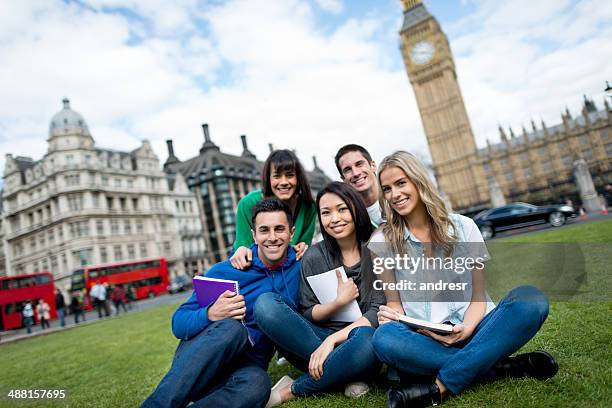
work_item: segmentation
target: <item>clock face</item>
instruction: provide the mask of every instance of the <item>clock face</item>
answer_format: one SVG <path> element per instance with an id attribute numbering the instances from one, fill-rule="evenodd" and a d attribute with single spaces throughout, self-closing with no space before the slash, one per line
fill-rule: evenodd
<path id="1" fill-rule="evenodd" d="M 412 49 L 410 54 L 413 64 L 420 65 L 428 63 L 433 57 L 435 51 L 434 46 L 430 43 L 425 41 L 421 41 L 416 44 Z"/>

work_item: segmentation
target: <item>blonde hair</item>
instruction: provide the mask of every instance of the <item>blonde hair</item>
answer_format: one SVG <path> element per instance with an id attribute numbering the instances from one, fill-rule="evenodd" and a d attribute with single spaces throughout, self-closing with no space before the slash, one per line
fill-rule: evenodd
<path id="1" fill-rule="evenodd" d="M 431 243 L 441 245 L 446 250 L 450 249 L 449 243 L 457 240 L 457 231 L 456 227 L 449 217 L 449 212 L 444 201 L 433 182 L 429 177 L 426 168 L 418 158 L 409 152 L 397 151 L 383 159 L 378 168 L 378 179 L 380 191 L 379 200 L 383 217 L 386 221 L 383 230 L 386 241 L 392 244 L 393 250 L 397 253 L 406 253 L 407 249 L 404 237 L 404 229 L 409 227 L 406 218 L 395 212 L 384 198 L 380 177 L 383 171 L 392 167 L 396 167 L 403 171 L 416 188 L 420 199 L 426 207 L 427 219 L 430 225 Z M 449 234 L 449 226 L 453 232 Z"/>

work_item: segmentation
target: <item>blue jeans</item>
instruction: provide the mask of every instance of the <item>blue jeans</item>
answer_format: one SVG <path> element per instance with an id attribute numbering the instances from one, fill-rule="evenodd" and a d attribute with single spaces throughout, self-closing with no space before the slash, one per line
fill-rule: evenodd
<path id="1" fill-rule="evenodd" d="M 57 313 L 60 319 L 60 323 L 61 327 L 65 327 L 65 309 L 63 308 L 58 308 L 57 311 Z"/>
<path id="2" fill-rule="evenodd" d="M 308 365 L 311 355 L 322 343 L 325 338 L 334 333 L 331 329 L 318 326 L 309 321 L 287 304 L 280 295 L 271 292 L 263 294 L 257 299 L 254 309 L 255 319 L 260 329 L 280 348 L 287 359 L 299 368 L 304 370 Z M 359 327 L 351 330 L 347 339 L 330 353 L 323 366 L 323 375 L 318 381 L 311 378 L 309 374 L 304 374 L 294 381 L 292 388 L 292 393 L 297 396 L 304 396 L 329 391 L 351 382 L 368 379 L 377 374 L 381 364 L 377 361 L 371 342 L 374 331 L 372 327 Z"/>
<path id="3" fill-rule="evenodd" d="M 181 340 L 175 353 L 170 369 L 154 391 L 144 402 L 142 407 L 185 407 L 191 400 L 195 403 L 189 407 L 241 407 L 248 408 L 265 406 L 269 398 L 271 383 L 265 370 L 246 361 L 244 354 L 249 346 L 246 329 L 239 321 L 232 319 L 225 319 L 214 322 L 196 336 L 188 340 Z"/>
<path id="4" fill-rule="evenodd" d="M 475 381 L 486 378 L 495 363 L 515 352 L 530 340 L 538 331 L 547 317 L 549 308 L 548 300 L 540 290 L 531 286 L 522 286 L 511 290 L 491 312 L 482 319 L 469 339 L 450 347 L 446 347 L 429 337 L 416 332 L 408 326 L 398 322 L 387 323 L 379 327 L 373 338 L 373 345 L 377 356 L 385 363 L 396 368 L 403 374 L 419 376 L 437 377 L 453 395 L 459 393 Z"/>

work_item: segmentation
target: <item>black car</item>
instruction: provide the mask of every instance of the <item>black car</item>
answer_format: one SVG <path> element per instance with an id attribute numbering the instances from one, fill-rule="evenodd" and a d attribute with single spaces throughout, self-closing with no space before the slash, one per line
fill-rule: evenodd
<path id="1" fill-rule="evenodd" d="M 171 282 L 167 289 L 170 294 L 186 291 L 192 287 L 192 280 L 188 276 L 184 275 L 179 275 L 174 278 Z"/>
<path id="2" fill-rule="evenodd" d="M 512 229 L 521 228 L 537 224 L 548 223 L 554 227 L 562 226 L 568 219 L 572 219 L 576 217 L 577 213 L 573 207 L 565 205 L 537 206 L 519 202 L 487 210 L 477 214 L 474 218 L 475 223 L 479 228 L 484 239 L 492 238 L 497 232 Z"/>

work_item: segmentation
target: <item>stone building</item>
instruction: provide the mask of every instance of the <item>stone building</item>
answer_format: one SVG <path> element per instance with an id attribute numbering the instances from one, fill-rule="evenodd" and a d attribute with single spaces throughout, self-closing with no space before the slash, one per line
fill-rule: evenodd
<path id="1" fill-rule="evenodd" d="M 482 165 L 489 185 L 497 183 L 508 202 L 521 201 L 539 204 L 564 201 L 570 199 L 575 203 L 581 202 L 573 173 L 575 161 L 580 158 L 585 160 L 596 187 L 601 188 L 612 181 L 612 112 L 607 102 L 604 102 L 604 110 L 598 110 L 594 102 L 585 97 L 581 114 L 574 118 L 567 109 L 561 116 L 562 122 L 549 127 L 542 121 L 539 127 L 532 120 L 529 131 L 524 126 L 518 136 L 511 128 L 507 132 L 499 128 L 501 142 L 493 144 L 488 143 L 487 147 L 478 149 L 477 162 Z"/>
<path id="2" fill-rule="evenodd" d="M 62 110 L 52 117 L 50 122 L 47 153 L 39 160 L 21 156 L 6 155 L 2 209 L 6 273 L 10 275 L 40 271 L 52 271 L 59 287 L 68 288 L 70 273 L 81 265 L 107 263 L 124 260 L 158 257 L 167 257 L 171 275 L 190 272 L 201 266 L 205 247 L 202 239 L 196 200 L 181 176 L 170 177 L 162 171 L 159 160 L 146 140 L 135 150 L 127 152 L 98 148 L 82 115 L 71 109 L 68 99 L 64 99 Z"/>
<path id="3" fill-rule="evenodd" d="M 574 119 L 567 110 L 562 116 L 562 123 L 548 128 L 543 122 L 539 130 L 532 121 L 530 132 L 524 129 L 520 135 L 500 130 L 501 142 L 481 149 L 477 148 L 459 85 L 452 54 L 448 40 L 435 17 L 430 14 L 421 0 L 403 0 L 404 18 L 400 33 L 400 48 L 416 99 L 432 159 L 433 171 L 439 187 L 448 197 L 453 208 L 463 213 L 472 214 L 495 205 L 495 197 L 501 194 L 510 202 L 520 200 L 535 203 L 553 202 L 568 198 L 577 199 L 578 193 L 572 174 L 574 160 L 579 157 L 586 159 L 597 188 L 612 180 L 611 168 L 612 146 L 609 136 L 611 124 L 609 107 L 606 101 L 604 110 L 599 111 L 593 102 L 586 98 L 582 114 Z"/>
<path id="4" fill-rule="evenodd" d="M 209 250 L 207 254 L 207 261 L 209 265 L 225 259 L 231 250 L 235 236 L 235 210 L 240 199 L 251 191 L 261 187 L 261 174 L 263 163 L 248 149 L 246 135 L 241 136 L 243 148 L 242 154 L 238 156 L 225 153 L 213 142 L 210 136 L 208 125 L 203 124 L 204 142 L 199 151 L 199 155 L 182 162 L 175 156 L 172 141 L 168 141 L 168 158 L 163 167 L 168 174 L 179 174 L 184 177 L 190 190 L 194 192 L 196 197 L 201 223 L 204 227 L 203 234 L 206 246 Z M 314 170 L 307 173 L 313 194 L 331 181 L 318 166 L 313 156 Z"/>

